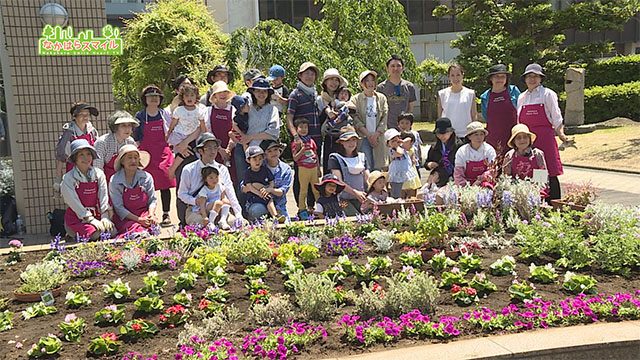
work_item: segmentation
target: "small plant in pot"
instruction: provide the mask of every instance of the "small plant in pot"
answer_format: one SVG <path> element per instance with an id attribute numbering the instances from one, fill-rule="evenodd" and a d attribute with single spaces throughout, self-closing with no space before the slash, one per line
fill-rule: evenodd
<path id="1" fill-rule="evenodd" d="M 417 232 L 428 239 L 428 243 L 423 246 L 422 251 L 423 261 L 427 262 L 436 254 L 443 250 L 444 250 L 447 257 L 454 259 L 458 257 L 459 251 L 450 249 L 448 245 L 449 241 L 448 234 L 449 228 L 447 224 L 448 223 L 448 219 L 446 215 L 438 212 L 423 216 L 417 225 Z"/>
<path id="2" fill-rule="evenodd" d="M 564 196 L 559 200 L 551 200 L 551 205 L 557 208 L 561 208 L 567 206 L 574 210 L 578 210 L 582 211 L 597 198 L 597 189 L 589 182 L 585 182 L 578 184 L 567 183 Z"/>
<path id="3" fill-rule="evenodd" d="M 65 265 L 55 260 L 48 261 L 46 260 L 38 263 L 28 265 L 24 271 L 20 275 L 22 285 L 13 292 L 16 300 L 23 302 L 36 302 L 41 300 L 41 294 L 47 290 L 51 291 L 53 296 L 58 296 L 60 293 L 60 287 L 69 280 Z"/>

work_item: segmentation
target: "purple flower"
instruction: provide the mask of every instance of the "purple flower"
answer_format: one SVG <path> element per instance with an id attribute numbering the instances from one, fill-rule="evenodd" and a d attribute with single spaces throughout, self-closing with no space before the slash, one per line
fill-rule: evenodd
<path id="1" fill-rule="evenodd" d="M 353 238 L 347 235 L 331 239 L 327 244 L 327 251 L 326 251 L 328 255 L 341 255 L 356 256 L 361 255 L 364 249 L 365 243 L 361 237 Z"/>

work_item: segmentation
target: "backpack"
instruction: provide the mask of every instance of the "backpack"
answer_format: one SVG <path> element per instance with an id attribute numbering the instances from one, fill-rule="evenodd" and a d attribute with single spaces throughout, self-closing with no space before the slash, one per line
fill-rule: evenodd
<path id="1" fill-rule="evenodd" d="M 50 224 L 50 235 L 55 236 L 59 235 L 62 237 L 66 236 L 66 230 L 64 226 L 64 221 L 65 209 L 55 209 L 47 214 Z"/>
<path id="2" fill-rule="evenodd" d="M 15 198 L 12 196 L 6 195 L 0 197 L 0 236 L 7 237 L 17 233 L 16 218 L 17 220 L 17 208 Z"/>

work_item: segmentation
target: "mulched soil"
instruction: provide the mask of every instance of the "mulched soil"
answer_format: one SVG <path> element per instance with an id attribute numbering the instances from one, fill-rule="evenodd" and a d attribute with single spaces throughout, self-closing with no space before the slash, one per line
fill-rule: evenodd
<path id="1" fill-rule="evenodd" d="M 59 334 L 57 324 L 63 321 L 66 314 L 73 313 L 87 321 L 87 329 L 79 343 L 64 343 L 59 359 L 72 359 L 85 358 L 89 340 L 105 332 L 118 332 L 117 327 L 98 327 L 93 324 L 94 313 L 111 302 L 104 299 L 101 286 L 120 277 L 130 283 L 134 299 L 139 297 L 133 293 L 143 286 L 142 279 L 150 269 L 145 266 L 141 269 L 130 273 L 117 270 L 105 275 L 89 279 L 94 285 L 89 291 L 92 302 L 91 306 L 78 309 L 68 309 L 64 304 L 64 296 L 69 287 L 81 280 L 68 282 L 63 287 L 61 296 L 55 299 L 58 313 L 24 321 L 19 313 L 31 304 L 13 302 L 8 308 L 14 312 L 14 329 L 0 333 L 0 359 L 25 359 L 28 348 L 40 337 L 50 333 Z M 404 340 L 389 346 L 380 345 L 365 349 L 360 349 L 345 345 L 340 339 L 343 333 L 335 323 L 341 314 L 356 312 L 354 306 L 347 306 L 340 309 L 334 320 L 323 324 L 328 330 L 329 336 L 326 342 L 304 350 L 299 359 L 316 359 L 377 351 L 388 348 L 403 347 L 427 343 L 427 341 Z M 482 266 L 489 279 L 497 285 L 498 291 L 481 300 L 478 305 L 498 310 L 510 303 L 507 289 L 513 280 L 512 276 L 499 277 L 491 276 L 488 271 L 489 264 L 504 255 L 517 256 L 518 250 L 513 247 L 499 251 L 479 250 L 478 254 L 483 258 Z M 107 359 L 120 359 L 127 351 L 136 351 L 146 354 L 157 353 L 160 359 L 173 359 L 177 337 L 182 328 L 172 329 L 163 329 L 155 337 L 123 346 L 119 355 Z M 29 264 L 42 259 L 44 252 L 25 253 L 23 261 L 14 266 L 0 266 L 0 297 L 12 297 L 12 292 L 20 285 L 19 274 Z M 598 281 L 598 291 L 603 293 L 630 292 L 640 288 L 640 276 L 636 271 L 628 278 L 589 271 Z M 249 300 L 242 274 L 229 271 L 229 282 L 224 288 L 230 292 L 229 303 L 234 304 L 243 314 L 248 314 Z M 464 308 L 456 305 L 447 291 L 443 289 L 435 307 L 435 317 L 446 315 L 460 316 L 474 307 Z M 265 279 L 272 293 L 284 293 L 283 278 L 277 265 L 271 265 Z M 558 301 L 570 295 L 561 290 L 561 284 L 535 286 L 543 299 Z M 166 307 L 171 305 L 175 282 L 171 278 L 179 273 L 180 269 L 159 271 L 162 278 L 167 280 L 166 292 L 162 297 Z M 256 327 L 249 316 L 244 316 L 236 327 L 242 329 L 234 342 L 238 349 L 241 345 L 240 338 Z M 306 272 L 319 272 L 327 268 L 338 259 L 334 256 L 324 256 L 308 268 Z M 401 266 L 398 256 L 403 251 L 401 246 L 395 245 L 389 255 L 393 261 L 393 270 L 400 270 Z M 194 303 L 208 286 L 204 278 L 200 276 L 196 289 L 188 292 L 194 295 Z M 518 275 L 527 276 L 529 263 L 517 263 Z M 127 320 L 134 316 L 133 300 L 124 303 L 126 307 Z M 349 277 L 344 284 L 345 289 L 352 289 L 356 286 L 354 277 Z M 158 323 L 158 315 L 139 316 L 145 318 Z M 366 263 L 366 255 L 352 260 L 361 264 Z M 8 341 L 18 341 L 24 344 L 23 349 L 16 349 L 15 344 Z M 458 338 L 478 337 L 483 334 L 464 334 Z M 427 264 L 424 269 L 431 271 Z M 369 252 L 369 256 L 377 255 Z"/>

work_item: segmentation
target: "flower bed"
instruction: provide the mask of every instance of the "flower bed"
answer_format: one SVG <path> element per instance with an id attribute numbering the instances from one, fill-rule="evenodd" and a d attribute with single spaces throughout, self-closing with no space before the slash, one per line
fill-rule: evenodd
<path id="1" fill-rule="evenodd" d="M 359 217 L 356 222 L 332 220 L 323 228 L 297 222 L 278 229 L 271 222 L 229 234 L 192 228 L 168 241 L 151 239 L 114 246 L 91 242 L 69 250 L 54 240 L 51 253 L 23 253 L 3 268 L 0 299 L 21 286 L 20 275 L 27 266 L 47 259 L 47 270 L 62 264 L 67 274 L 43 286 L 61 285 L 64 296 L 57 296 L 52 309 L 39 304 L 0 303 L 0 346 L 8 358 L 24 358 L 36 342 L 48 352 L 57 352 L 62 358 L 104 354 L 111 359 L 196 359 L 200 356 L 222 359 L 261 358 L 318 358 L 360 353 L 363 349 L 419 341 L 438 341 L 498 332 L 517 331 L 603 321 L 615 321 L 640 318 L 640 218 L 638 209 L 591 206 L 583 213 L 543 211 L 521 188 L 506 190 L 505 185 L 494 193 L 476 189 L 456 189 L 447 195 L 449 207 L 424 213 L 397 211 L 389 219 L 379 216 Z M 31 267 L 30 286 L 39 290 L 38 275 Z M 456 259 L 447 258 L 445 251 L 455 249 L 462 254 Z M 422 256 L 435 247 L 432 258 Z"/>

